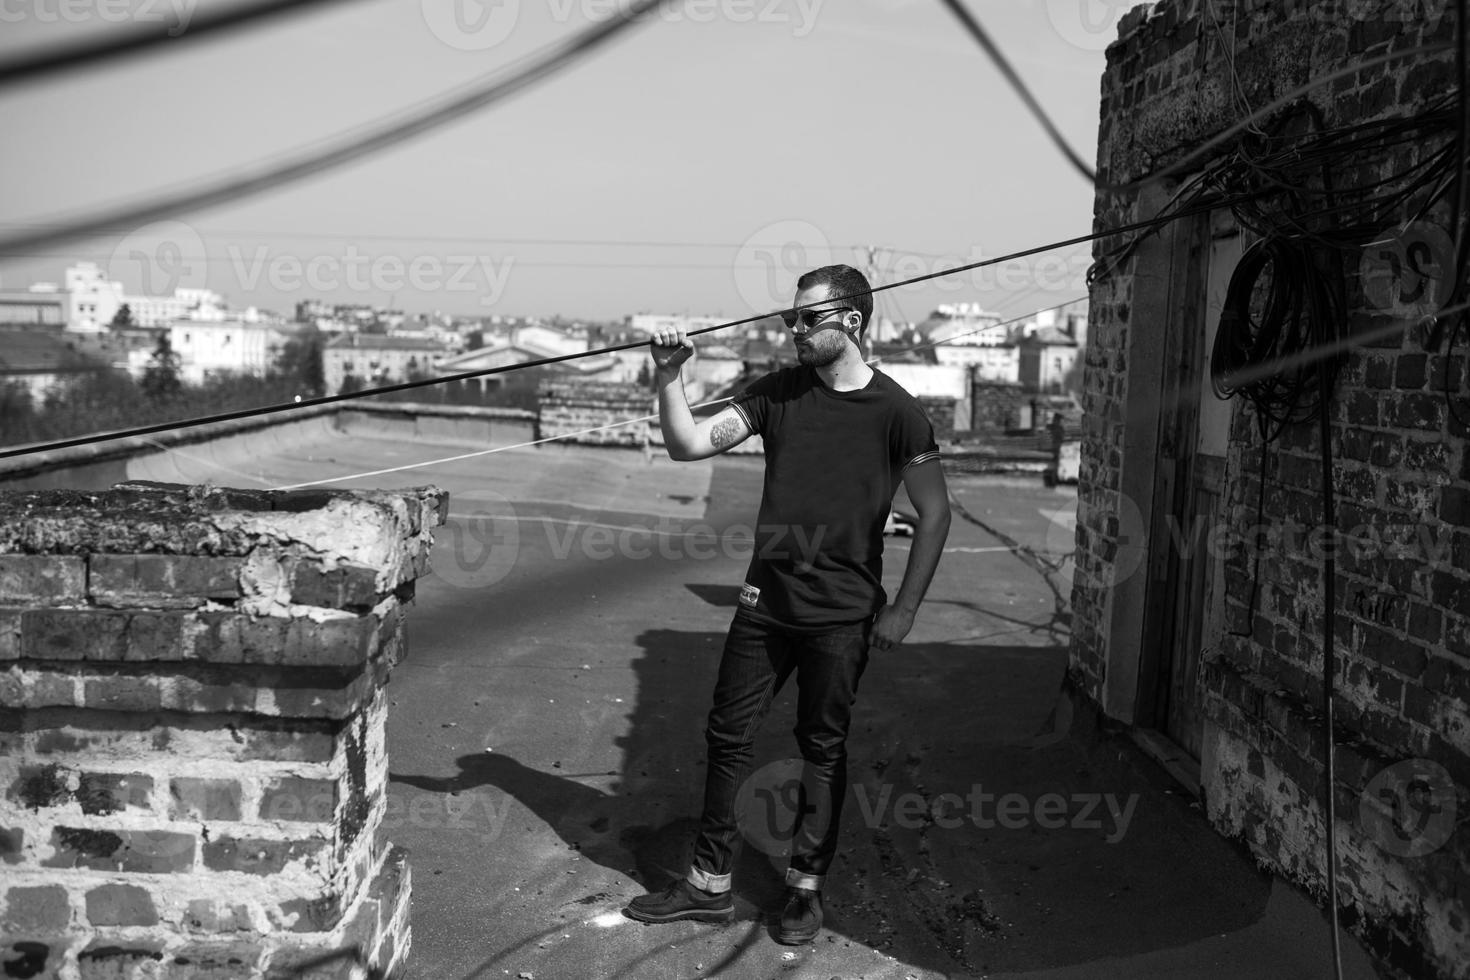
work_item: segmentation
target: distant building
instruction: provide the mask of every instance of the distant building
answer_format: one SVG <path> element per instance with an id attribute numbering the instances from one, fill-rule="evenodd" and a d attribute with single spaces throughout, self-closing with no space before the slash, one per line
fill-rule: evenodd
<path id="1" fill-rule="evenodd" d="M 327 392 L 334 393 L 341 391 L 345 380 L 349 375 L 366 387 L 405 381 L 417 376 L 433 375 L 435 361 L 448 352 L 444 345 L 429 339 L 356 333 L 336 336 L 323 348 L 323 373 Z"/>
<path id="2" fill-rule="evenodd" d="M 47 393 L 65 381 L 109 370 L 107 364 L 84 354 L 78 348 L 76 338 L 66 337 L 58 331 L 44 330 L 13 329 L 0 331 L 0 386 L 17 385 L 25 389 L 33 401 L 39 403 Z"/>
<path id="3" fill-rule="evenodd" d="M 1036 392 L 1062 392 L 1066 374 L 1071 370 L 1081 351 L 1077 341 L 1057 327 L 1043 327 L 1019 341 L 1020 382 L 1026 390 Z"/>
<path id="4" fill-rule="evenodd" d="M 0 290 L 0 327 L 22 327 L 48 329 L 60 332 L 65 329 L 70 319 L 70 296 L 57 290 L 54 284 L 37 284 L 26 290 Z"/>
<path id="5" fill-rule="evenodd" d="M 197 385 L 222 375 L 236 374 L 262 377 L 270 370 L 287 336 L 270 325 L 236 320 L 214 321 L 177 320 L 168 327 L 170 345 L 180 361 L 180 379 L 187 384 Z M 153 355 L 154 345 L 140 345 L 129 352 L 130 372 L 139 376 Z"/>
<path id="6" fill-rule="evenodd" d="M 682 330 L 686 332 L 716 325 L 725 322 L 722 317 L 705 315 L 641 313 L 630 315 L 627 320 L 627 328 L 636 333 L 647 336 L 658 330 Z"/>
<path id="7" fill-rule="evenodd" d="M 222 320 L 228 315 L 223 297 L 211 290 L 198 288 L 177 288 L 171 296 L 125 295 L 121 282 L 108 278 L 94 262 L 81 262 L 65 270 L 65 290 L 69 298 L 68 330 L 80 333 L 97 333 L 107 330 L 122 306 L 128 306 L 133 325 L 143 327 L 165 326 L 177 319 Z"/>
<path id="8" fill-rule="evenodd" d="M 938 347 L 949 346 L 995 346 L 1006 343 L 1010 337 L 1000 314 L 984 311 L 977 303 L 941 304 L 917 327 L 927 340 Z"/>
<path id="9" fill-rule="evenodd" d="M 433 366 L 433 374 L 441 377 L 531 362 L 585 350 L 585 346 L 565 349 L 573 341 L 550 327 L 533 326 L 516 328 L 512 340 L 498 342 L 448 358 L 437 361 Z M 611 353 L 558 362 L 558 368 L 567 372 L 600 380 L 622 379 L 626 364 Z M 482 392 L 503 384 L 508 374 L 499 374 L 471 380 L 467 383 Z M 560 346 L 542 346 L 541 342 L 548 339 Z"/>

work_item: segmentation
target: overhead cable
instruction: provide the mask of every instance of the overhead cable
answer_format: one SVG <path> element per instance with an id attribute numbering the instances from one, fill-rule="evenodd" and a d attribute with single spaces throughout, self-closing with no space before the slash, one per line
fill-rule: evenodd
<path id="1" fill-rule="evenodd" d="M 579 352 L 558 355 L 436 378 L 404 382 L 354 392 L 325 395 L 295 402 L 256 407 L 191 419 L 160 423 L 108 433 L 96 433 L 30 446 L 0 449 L 0 460 L 48 451 L 93 444 L 211 423 L 248 418 L 489 376 L 623 351 L 646 345 L 647 341 L 635 341 Z M 1126 233 L 1202 211 L 1179 211 L 1166 217 L 1142 221 L 943 270 L 873 287 L 867 291 L 787 308 L 792 311 L 907 286 L 1113 235 Z M 760 321 L 784 312 L 777 310 L 688 331 L 688 337 Z"/>
<path id="2" fill-rule="evenodd" d="M 85 67 L 140 53 L 157 46 L 224 32 L 251 24 L 340 2 L 342 0 L 260 0 L 254 3 L 238 3 L 222 11 L 195 12 L 191 3 L 185 7 L 191 14 L 155 24 L 147 23 L 121 35 L 109 34 L 66 46 L 53 46 L 0 63 L 0 84 L 27 81 L 46 74 Z"/>
<path id="3" fill-rule="evenodd" d="M 457 120 L 504 99 L 573 64 L 626 31 L 663 0 L 633 0 L 614 15 L 587 28 L 571 38 L 540 49 L 520 62 L 525 67 L 502 69 L 455 92 L 420 104 L 357 135 L 339 135 L 327 149 L 300 152 L 288 162 L 257 165 L 251 175 L 223 177 L 211 184 L 188 191 L 168 193 L 142 203 L 118 205 L 93 214 L 0 239 L 0 255 L 32 253 L 39 248 L 120 228 L 130 229 L 157 220 L 234 201 L 350 163 Z"/>

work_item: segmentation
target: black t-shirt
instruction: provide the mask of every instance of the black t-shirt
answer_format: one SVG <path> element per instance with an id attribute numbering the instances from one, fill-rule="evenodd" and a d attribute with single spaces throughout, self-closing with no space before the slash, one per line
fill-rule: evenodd
<path id="1" fill-rule="evenodd" d="M 814 368 L 795 365 L 764 376 L 739 395 L 732 404 L 764 442 L 766 469 L 753 555 L 739 603 L 742 615 L 796 631 L 817 632 L 867 619 L 888 601 L 882 586 L 883 527 L 905 467 L 939 457 L 931 423 L 917 400 L 878 369 L 863 389 L 839 392 L 824 385 Z"/>

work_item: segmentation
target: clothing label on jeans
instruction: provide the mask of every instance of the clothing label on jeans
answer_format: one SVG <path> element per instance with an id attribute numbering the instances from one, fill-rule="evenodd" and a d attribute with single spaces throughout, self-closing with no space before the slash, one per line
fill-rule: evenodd
<path id="1" fill-rule="evenodd" d="M 757 606 L 760 593 L 760 589 L 747 583 L 742 586 L 739 598 L 740 603 L 748 607 L 754 608 Z"/>

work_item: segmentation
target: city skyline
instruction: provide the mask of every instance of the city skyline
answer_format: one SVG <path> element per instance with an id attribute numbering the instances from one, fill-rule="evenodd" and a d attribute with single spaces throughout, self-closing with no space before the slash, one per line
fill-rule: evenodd
<path id="1" fill-rule="evenodd" d="M 132 293 L 170 292 L 169 285 L 213 289 L 238 308 L 253 305 L 287 312 L 305 297 L 465 315 L 555 315 L 600 319 L 653 310 L 742 317 L 779 308 L 800 268 L 840 261 L 879 268 L 879 282 L 925 274 L 1090 231 L 1090 194 L 986 60 L 937 3 L 868 0 L 843 7 L 815 0 L 756 4 L 749 23 L 736 22 L 730 0 L 707 23 L 662 12 L 604 53 L 492 111 L 345 169 L 226 206 L 32 256 L 0 258 L 0 287 L 54 280 L 70 261 L 95 260 Z M 68 77 L 17 87 L 0 98 L 0 122 L 29 149 L 0 161 L 0 199 L 10 231 L 273 156 L 424 98 L 580 29 L 603 4 L 503 5 L 516 15 L 506 36 L 480 51 L 467 49 L 496 35 L 448 35 L 435 2 L 328 11 Z M 1104 32 L 1078 34 L 1076 4 L 974 5 L 1073 145 L 1093 156 Z M 1084 246 L 927 286 L 895 290 L 880 300 L 879 312 L 909 321 L 941 303 L 966 299 L 1012 315 L 1080 296 L 1089 250 Z M 0 54 L 113 25 L 36 22 L 9 27 Z M 400 72 L 366 72 L 363 65 L 392 55 Z M 106 146 L 106 175 L 98 178 L 96 145 Z"/>

